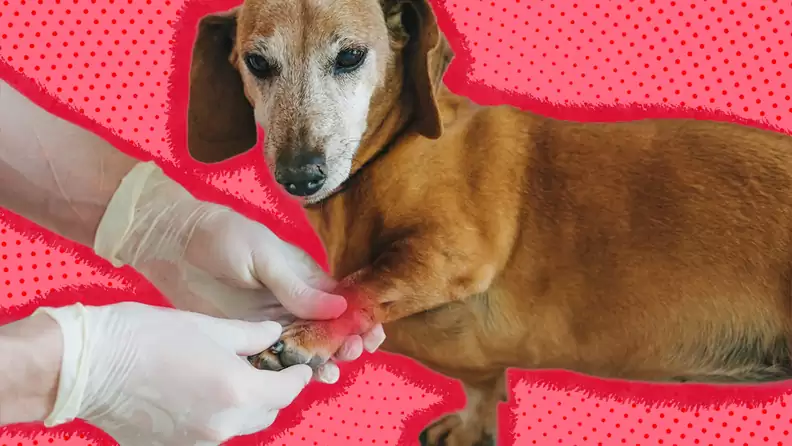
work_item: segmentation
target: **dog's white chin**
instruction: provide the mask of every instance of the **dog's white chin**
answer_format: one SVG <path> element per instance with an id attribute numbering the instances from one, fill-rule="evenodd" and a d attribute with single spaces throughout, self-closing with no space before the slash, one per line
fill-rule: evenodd
<path id="1" fill-rule="evenodd" d="M 332 195 L 335 189 L 329 189 L 326 191 L 323 189 L 318 192 L 310 196 L 300 197 L 303 205 L 310 205 L 315 204 L 322 201 Z"/>
<path id="2" fill-rule="evenodd" d="M 346 173 L 345 175 L 338 177 L 331 175 L 324 186 L 316 193 L 310 196 L 302 197 L 302 203 L 308 205 L 318 203 L 331 196 L 340 189 L 349 177 Z"/>

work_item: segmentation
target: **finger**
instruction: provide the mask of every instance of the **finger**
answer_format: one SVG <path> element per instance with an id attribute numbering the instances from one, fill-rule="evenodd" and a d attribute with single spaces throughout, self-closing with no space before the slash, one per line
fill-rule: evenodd
<path id="1" fill-rule="evenodd" d="M 354 335 L 347 337 L 343 345 L 335 355 L 336 358 L 343 361 L 351 361 L 359 358 L 363 350 L 363 341 L 361 337 L 357 335 Z"/>
<path id="2" fill-rule="evenodd" d="M 363 345 L 366 350 L 370 353 L 372 353 L 378 349 L 385 340 L 386 336 L 382 324 L 377 324 L 369 331 L 362 336 Z"/>
<path id="3" fill-rule="evenodd" d="M 279 323 L 272 321 L 257 322 L 237 321 L 231 321 L 242 325 L 246 331 L 246 335 L 245 339 L 234 347 L 237 354 L 243 356 L 247 356 L 259 353 L 269 348 L 277 342 L 278 342 L 282 333 L 282 327 Z"/>
<path id="4" fill-rule="evenodd" d="M 330 291 L 336 288 L 339 283 L 329 275 L 316 263 L 308 257 L 302 268 L 295 268 L 295 274 L 310 286 L 323 291 Z"/>
<path id="5" fill-rule="evenodd" d="M 306 277 L 300 277 L 310 286 L 319 290 L 328 292 L 333 290 L 338 287 L 338 282 L 323 271 L 317 267 L 318 268 Z M 297 276 L 300 276 L 299 272 Z"/>
<path id="6" fill-rule="evenodd" d="M 269 409 L 276 410 L 282 409 L 290 405 L 293 401 L 311 380 L 313 372 L 309 366 L 301 364 L 289 367 L 278 372 L 255 370 L 251 368 L 251 373 L 256 373 L 259 384 L 253 387 L 259 389 L 263 394 L 261 397 L 262 403 L 266 404 Z"/>
<path id="7" fill-rule="evenodd" d="M 335 363 L 329 362 L 318 367 L 314 374 L 314 378 L 318 381 L 327 384 L 335 384 L 338 380 L 340 376 L 340 371 L 338 367 Z"/>
<path id="8" fill-rule="evenodd" d="M 312 287 L 324 291 L 329 291 L 333 289 L 337 286 L 337 282 L 322 269 L 316 261 L 304 251 L 298 247 L 289 243 L 284 242 L 284 251 L 283 253 L 290 265 L 296 275 L 307 284 Z"/>
<path id="9" fill-rule="evenodd" d="M 338 318 L 346 309 L 347 303 L 343 297 L 318 290 L 309 286 L 298 277 L 290 268 L 282 264 L 272 268 L 263 282 L 273 293 L 280 303 L 290 312 L 299 318 L 310 320 L 325 320 Z"/>
<path id="10" fill-rule="evenodd" d="M 271 321 L 259 322 L 253 322 L 216 318 L 197 313 L 184 313 L 185 317 L 191 318 L 201 331 L 221 345 L 233 350 L 236 354 L 245 356 L 255 354 L 267 349 L 278 341 L 283 330 L 280 324 Z"/>

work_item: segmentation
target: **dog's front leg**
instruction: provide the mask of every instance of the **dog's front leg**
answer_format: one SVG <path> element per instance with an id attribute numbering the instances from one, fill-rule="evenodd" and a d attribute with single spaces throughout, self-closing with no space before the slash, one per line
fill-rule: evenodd
<path id="1" fill-rule="evenodd" d="M 471 243 L 468 238 L 463 245 L 450 236 L 427 236 L 404 239 L 395 243 L 370 266 L 347 277 L 335 292 L 347 298 L 348 308 L 340 318 L 329 321 L 298 321 L 285 329 L 281 341 L 271 349 L 251 358 L 251 362 L 258 368 L 276 370 L 296 364 L 308 364 L 315 368 L 325 363 L 341 346 L 346 336 L 365 332 L 378 323 L 386 323 L 441 306 L 446 303 L 486 291 L 499 269 L 497 261 L 478 243 Z"/>

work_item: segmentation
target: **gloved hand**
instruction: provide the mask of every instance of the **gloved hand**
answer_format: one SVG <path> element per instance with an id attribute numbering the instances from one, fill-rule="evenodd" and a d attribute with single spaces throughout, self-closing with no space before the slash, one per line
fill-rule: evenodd
<path id="1" fill-rule="evenodd" d="M 294 315 L 304 319 L 328 319 L 340 315 L 345 306 L 345 299 L 326 293 L 335 285 L 303 252 L 279 239 L 264 226 L 245 218 L 222 206 L 197 200 L 182 187 L 168 178 L 153 164 L 141 164 L 98 136 L 70 122 L 52 115 L 5 82 L 0 79 L 0 205 L 78 243 L 93 244 L 96 252 L 116 265 L 130 264 L 160 288 L 177 307 L 228 318 L 263 320 Z M 339 359 L 354 359 L 362 353 L 364 343 L 360 336 L 351 336 L 335 357 Z M 367 349 L 372 350 L 385 339 L 381 327 L 364 336 Z M 317 376 L 322 381 L 333 382 L 339 371 L 331 364 Z"/>
<path id="2" fill-rule="evenodd" d="M 277 320 L 286 324 L 295 318 L 319 320 L 337 318 L 347 307 L 343 297 L 327 293 L 337 285 L 311 258 L 300 249 L 281 240 L 266 227 L 223 206 L 198 200 L 179 184 L 170 179 L 153 163 L 140 163 L 128 173 L 110 201 L 97 231 L 94 246 L 95 252 L 117 266 L 129 264 L 144 275 L 170 299 L 176 307 L 227 318 L 251 320 Z M 378 325 L 368 333 L 351 336 L 336 355 L 339 360 L 357 359 L 363 348 L 373 352 L 384 340 L 383 328 Z M 338 379 L 338 368 L 331 362 L 318 370 L 317 380 L 332 383 Z"/>
<path id="3" fill-rule="evenodd" d="M 81 418 L 102 429 L 122 445 L 217 445 L 234 436 L 253 433 L 268 427 L 274 420 L 279 410 L 290 404 L 311 379 L 311 367 L 302 365 L 275 372 L 256 370 L 243 357 L 267 348 L 281 335 L 281 327 L 275 322 L 256 323 L 218 319 L 200 314 L 133 303 L 120 303 L 98 308 L 79 304 L 58 308 L 39 308 L 35 313 L 45 313 L 57 321 L 63 335 L 63 352 L 57 397 L 54 408 L 44 423 L 50 426 Z"/>

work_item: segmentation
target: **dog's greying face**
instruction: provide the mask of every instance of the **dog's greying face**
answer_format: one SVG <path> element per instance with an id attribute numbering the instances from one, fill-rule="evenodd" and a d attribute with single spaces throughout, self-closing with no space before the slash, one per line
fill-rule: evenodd
<path id="1" fill-rule="evenodd" d="M 393 92 L 408 96 L 419 132 L 430 138 L 438 137 L 441 131 L 433 91 L 450 59 L 450 49 L 434 59 L 438 61 L 436 70 L 426 59 L 441 38 L 426 0 L 249 0 L 240 7 L 228 12 L 205 17 L 201 22 L 194 49 L 191 75 L 188 132 L 188 142 L 191 154 L 201 161 L 218 161 L 242 152 L 256 143 L 256 123 L 265 130 L 265 158 L 275 178 L 290 194 L 303 197 L 309 202 L 321 201 L 349 178 L 355 156 L 369 126 L 375 130 L 382 117 L 382 104 L 396 107 L 403 103 Z M 372 102 L 378 105 L 377 113 L 369 113 Z M 406 5 L 410 7 L 410 14 L 404 15 Z"/>
<path id="2" fill-rule="evenodd" d="M 349 175 L 358 145 L 366 129 L 369 105 L 375 90 L 384 80 L 387 61 L 391 57 L 388 34 L 382 11 L 376 3 L 345 0 L 268 0 L 261 2 L 248 2 L 243 5 L 237 17 L 236 67 L 240 72 L 247 98 L 253 106 L 255 121 L 265 129 L 265 156 L 277 182 L 293 195 L 305 197 L 307 201 L 320 200 L 344 182 Z"/>

